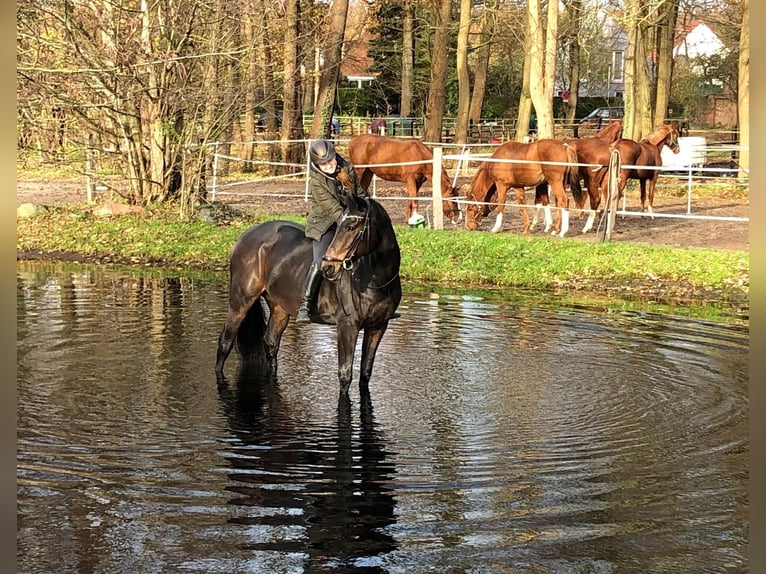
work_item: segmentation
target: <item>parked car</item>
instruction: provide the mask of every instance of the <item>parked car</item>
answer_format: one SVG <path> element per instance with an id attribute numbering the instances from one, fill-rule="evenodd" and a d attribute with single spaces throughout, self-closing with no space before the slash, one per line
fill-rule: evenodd
<path id="1" fill-rule="evenodd" d="M 624 116 L 624 107 L 598 107 L 593 110 L 586 116 L 575 121 L 573 132 L 574 137 L 580 137 L 580 135 L 591 135 L 599 130 L 607 123 L 612 120 L 621 120 Z"/>

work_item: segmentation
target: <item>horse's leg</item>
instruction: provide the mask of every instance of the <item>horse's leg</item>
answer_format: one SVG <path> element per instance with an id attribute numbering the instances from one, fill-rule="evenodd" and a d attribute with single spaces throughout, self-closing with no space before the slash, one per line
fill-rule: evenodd
<path id="1" fill-rule="evenodd" d="M 288 312 L 283 308 L 278 306 L 273 307 L 269 306 L 270 313 L 266 331 L 264 335 L 264 342 L 266 346 L 267 359 L 273 376 L 276 376 L 278 365 L 278 354 L 282 335 L 289 322 L 290 316 Z"/>
<path id="2" fill-rule="evenodd" d="M 220 380 L 223 376 L 224 365 L 233 347 L 239 328 L 255 298 L 254 297 L 234 306 L 230 305 L 229 307 L 227 320 L 219 336 L 216 359 L 215 372 Z"/>
<path id="3" fill-rule="evenodd" d="M 648 205 L 647 207 L 648 213 L 653 214 L 653 202 L 656 183 L 659 173 L 659 171 L 655 171 L 653 176 L 648 179 L 647 191 Z M 643 188 L 642 190 L 642 197 L 643 195 Z"/>
<path id="4" fill-rule="evenodd" d="M 337 325 L 338 369 L 338 375 L 340 387 L 340 393 L 348 393 L 349 388 L 353 377 L 353 363 L 355 350 L 359 332 L 357 327 L 352 323 L 339 321 Z"/>
<path id="5" fill-rule="evenodd" d="M 555 181 L 549 184 L 555 197 L 557 209 L 556 224 L 554 228 L 553 234 L 556 235 L 558 230 L 558 236 L 563 238 L 569 228 L 569 223 L 568 198 L 562 181 Z"/>
<path id="6" fill-rule="evenodd" d="M 581 233 L 586 233 L 590 231 L 594 224 L 596 215 L 600 201 L 600 195 L 601 179 L 599 176 L 599 172 L 589 172 L 587 182 L 587 186 L 590 203 L 590 210 L 588 210 L 588 217 Z"/>
<path id="7" fill-rule="evenodd" d="M 494 233 L 501 231 L 502 227 L 505 205 L 507 194 L 507 185 L 500 183 L 496 183 L 497 193 L 497 197 L 496 220 L 494 225 L 490 231 Z M 529 228 L 529 219 L 527 215 L 525 223 L 525 233 L 527 233 Z M 523 195 L 523 187 L 522 189 L 522 197 Z"/>
<path id="8" fill-rule="evenodd" d="M 387 329 L 388 324 L 387 322 L 380 326 L 365 328 L 364 333 L 361 358 L 359 388 L 362 395 L 369 392 L 369 381 L 372 375 L 373 365 L 377 349 L 383 336 Z"/>
<path id="9" fill-rule="evenodd" d="M 647 196 L 646 189 L 646 178 L 639 178 L 640 194 L 641 212 L 646 212 L 646 200 Z"/>
<path id="10" fill-rule="evenodd" d="M 547 183 L 539 184 L 535 189 L 535 201 L 536 209 L 530 226 L 530 230 L 534 230 L 538 223 L 540 212 L 544 211 L 545 216 L 546 232 L 549 228 L 551 219 L 549 201 L 549 196 Z"/>
<path id="11" fill-rule="evenodd" d="M 412 179 L 408 179 L 406 182 L 406 186 L 409 198 L 405 215 L 405 220 L 408 221 L 410 217 L 418 213 L 418 203 L 416 199 L 418 192 L 420 186 Z"/>

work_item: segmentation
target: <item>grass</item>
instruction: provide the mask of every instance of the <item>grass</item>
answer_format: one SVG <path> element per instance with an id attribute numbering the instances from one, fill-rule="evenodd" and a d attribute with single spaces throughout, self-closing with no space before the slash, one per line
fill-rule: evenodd
<path id="1" fill-rule="evenodd" d="M 402 254 L 401 274 L 405 280 L 471 287 L 518 288 L 537 290 L 584 290 L 664 300 L 684 301 L 697 298 L 721 301 L 747 302 L 749 286 L 749 253 L 743 252 L 658 247 L 614 242 L 607 243 L 587 242 L 544 236 L 534 237 L 505 234 L 480 233 L 460 230 L 445 232 L 397 226 L 396 231 Z M 119 260 L 136 264 L 214 270 L 227 270 L 230 251 L 238 236 L 250 226 L 271 217 L 260 217 L 254 214 L 222 224 L 201 221 L 180 222 L 172 208 L 156 208 L 143 214 L 109 218 L 95 218 L 75 205 L 63 208 L 52 208 L 47 214 L 17 221 L 17 251 L 70 252 L 95 260 Z M 288 216 L 282 218 L 302 222 L 304 218 Z"/>

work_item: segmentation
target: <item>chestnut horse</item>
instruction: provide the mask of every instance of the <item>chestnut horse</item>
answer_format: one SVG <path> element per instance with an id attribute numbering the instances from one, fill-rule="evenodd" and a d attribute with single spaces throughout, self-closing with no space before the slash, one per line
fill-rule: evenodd
<path id="1" fill-rule="evenodd" d="M 360 184 L 365 190 L 369 189 L 373 175 L 385 180 L 405 183 L 410 199 L 406 211 L 405 220 L 409 220 L 411 216 L 417 213 L 418 203 L 416 199 L 419 190 L 426 180 L 432 180 L 432 168 L 433 153 L 421 140 L 401 140 L 375 134 L 362 134 L 351 138 L 348 144 L 349 158 L 355 167 Z M 440 185 L 443 199 L 442 206 L 445 217 L 453 223 L 457 223 L 461 215 L 456 199 L 458 192 L 458 188 L 453 186 L 445 170 L 442 169 Z M 422 162 L 403 165 L 395 165 L 408 162 Z"/>
<path id="2" fill-rule="evenodd" d="M 565 141 L 576 150 L 579 162 L 577 182 L 572 184 L 576 207 L 581 210 L 584 205 L 584 195 L 578 191 L 580 187 L 579 180 L 582 179 L 588 192 L 590 203 L 590 212 L 581 233 L 586 233 L 592 229 L 602 196 L 606 196 L 607 175 L 611 152 L 610 145 L 620 139 L 622 131 L 622 122 L 618 120 L 612 120 L 594 136 L 590 137 L 569 139 Z"/>
<path id="3" fill-rule="evenodd" d="M 611 149 L 617 149 L 620 154 L 620 166 L 636 166 L 634 167 L 621 167 L 620 177 L 618 185 L 618 198 L 623 196 L 628 179 L 639 179 L 641 211 L 652 213 L 655 187 L 661 169 L 653 169 L 662 167 L 661 150 L 666 144 L 674 154 L 679 153 L 680 147 L 678 142 L 679 134 L 677 123 L 673 122 L 658 127 L 646 138 L 637 142 L 631 139 L 623 138 L 612 144 Z M 647 169 L 642 169 L 645 165 Z"/>
<path id="4" fill-rule="evenodd" d="M 494 203 L 493 196 L 497 193 L 496 222 L 491 232 L 500 232 L 508 187 L 514 189 L 523 221 L 523 233 L 530 233 L 530 220 L 525 206 L 525 188 L 536 187 L 536 202 L 541 199 L 545 205 L 548 194 L 543 192 L 545 183 L 551 188 L 558 208 L 555 229 L 562 238 L 569 227 L 568 199 L 565 188 L 576 176 L 576 167 L 568 164 L 576 164 L 578 159 L 574 148 L 561 141 L 550 139 L 542 139 L 528 144 L 512 141 L 508 141 L 498 147 L 490 157 L 491 161 L 483 162 L 473 178 L 466 200 L 466 227 L 473 230 L 477 229 L 480 221 L 490 213 L 490 200 Z"/>

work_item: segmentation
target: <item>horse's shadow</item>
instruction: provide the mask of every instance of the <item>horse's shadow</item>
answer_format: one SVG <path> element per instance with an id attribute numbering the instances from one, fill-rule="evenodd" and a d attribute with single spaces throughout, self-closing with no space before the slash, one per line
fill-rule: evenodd
<path id="1" fill-rule="evenodd" d="M 361 396 L 358 422 L 348 394 L 340 392 L 334 426 L 303 419 L 305 407 L 284 396 L 275 377 L 269 371 L 241 369 L 235 385 L 219 384 L 219 399 L 233 438 L 227 459 L 231 467 L 226 490 L 235 495 L 228 503 L 234 506 L 255 507 L 255 511 L 236 512 L 227 522 L 256 528 L 261 534 L 257 540 L 244 540 L 243 545 L 247 551 L 266 551 L 303 554 L 309 571 L 320 571 L 329 567 L 352 568 L 360 561 L 367 565 L 364 571 L 383 571 L 378 557 L 394 550 L 398 544 L 388 531 L 395 522 L 395 498 L 390 485 L 396 472 L 379 426 L 376 422 L 369 393 Z"/>

